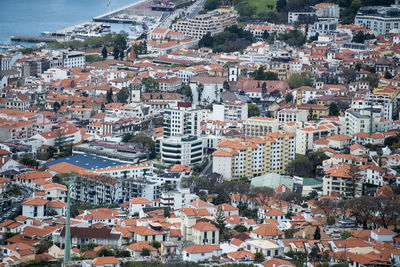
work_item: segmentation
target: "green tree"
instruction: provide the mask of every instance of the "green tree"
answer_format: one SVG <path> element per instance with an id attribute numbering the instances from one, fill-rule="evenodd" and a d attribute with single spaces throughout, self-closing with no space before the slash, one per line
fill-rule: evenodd
<path id="1" fill-rule="evenodd" d="M 184 84 L 181 89 L 182 93 L 185 97 L 191 101 L 192 101 L 193 98 L 192 91 L 189 85 Z"/>
<path id="2" fill-rule="evenodd" d="M 242 233 L 240 232 L 245 232 L 249 230 L 244 226 L 239 224 L 235 226 L 234 229 L 236 231 Z"/>
<path id="3" fill-rule="evenodd" d="M 114 256 L 113 250 L 112 252 L 111 250 L 107 248 L 104 248 L 100 250 L 98 254 L 99 257 L 108 256 Z"/>
<path id="4" fill-rule="evenodd" d="M 159 82 L 154 79 L 155 78 L 150 77 L 146 77 L 142 79 L 141 84 L 148 90 L 154 90 L 159 88 Z"/>
<path id="5" fill-rule="evenodd" d="M 356 197 L 358 194 L 358 188 L 361 182 L 362 178 L 360 174 L 360 167 L 354 164 L 354 163 L 350 165 L 350 167 L 348 173 L 351 183 L 351 195 L 352 197 Z"/>
<path id="6" fill-rule="evenodd" d="M 161 247 L 161 243 L 157 241 L 152 241 L 150 244 L 151 246 L 157 249 Z"/>
<path id="7" fill-rule="evenodd" d="M 387 79 L 392 79 L 393 77 L 393 75 L 388 71 L 386 71 L 384 75 L 384 78 Z"/>
<path id="8" fill-rule="evenodd" d="M 213 47 L 214 42 L 213 37 L 212 37 L 210 32 L 207 32 L 199 41 L 198 46 L 201 47 Z"/>
<path id="9" fill-rule="evenodd" d="M 328 216 L 326 220 L 326 223 L 329 225 L 334 225 L 336 221 L 335 222 L 335 217 L 333 216 Z"/>
<path id="10" fill-rule="evenodd" d="M 286 7 L 286 0 L 278 0 L 276 4 L 276 10 L 279 12 L 283 11 Z"/>
<path id="11" fill-rule="evenodd" d="M 50 241 L 45 239 L 42 239 L 39 243 L 39 244 L 34 246 L 36 249 L 36 254 L 42 254 L 48 252 L 48 249 L 54 244 Z"/>
<path id="12" fill-rule="evenodd" d="M 111 88 L 107 91 L 106 100 L 107 98 L 107 103 L 112 103 L 113 101 L 113 92 Z"/>
<path id="13" fill-rule="evenodd" d="M 199 83 L 197 87 L 198 99 L 199 104 L 201 101 L 201 97 L 203 93 L 204 89 L 204 84 L 200 83 L 200 85 Z"/>
<path id="14" fill-rule="evenodd" d="M 141 256 L 150 256 L 150 250 L 146 248 L 143 248 L 141 252 Z"/>
<path id="15" fill-rule="evenodd" d="M 337 104 L 334 102 L 332 102 L 329 107 L 329 115 L 332 116 L 338 116 L 339 114 L 339 110 Z"/>
<path id="16" fill-rule="evenodd" d="M 315 230 L 314 234 L 313 238 L 314 236 L 314 240 L 319 240 L 321 239 L 321 235 L 320 228 L 318 225 Z"/>
<path id="17" fill-rule="evenodd" d="M 257 105 L 253 104 L 248 104 L 248 117 L 250 117 L 259 116 L 260 114 L 260 110 Z"/>
<path id="18" fill-rule="evenodd" d="M 50 210 L 47 214 L 47 216 L 57 216 L 58 215 L 57 211 L 52 209 L 53 210 Z"/>
<path id="19" fill-rule="evenodd" d="M 289 163 L 286 169 L 286 172 L 291 175 L 294 175 L 307 178 L 312 176 L 312 167 L 313 167 L 312 163 L 307 157 L 302 155 L 299 155 L 295 157 L 295 159 L 290 162 Z"/>
<path id="20" fill-rule="evenodd" d="M 144 135 L 137 135 L 131 139 L 131 142 L 137 142 L 145 144 L 146 146 L 150 148 L 151 151 L 154 151 L 155 149 L 155 143 L 152 138 Z"/>
<path id="21" fill-rule="evenodd" d="M 270 35 L 266 29 L 263 33 L 263 39 L 266 41 L 269 37 Z M 285 1 L 286 2 L 285 0 L 281 0 L 281 1 Z"/>
<path id="22" fill-rule="evenodd" d="M 64 150 L 66 143 L 66 139 L 65 135 L 64 135 L 62 130 L 61 129 L 57 131 L 57 135 L 55 139 L 55 145 L 58 149 L 58 151 L 64 151 Z"/>
<path id="23" fill-rule="evenodd" d="M 54 102 L 53 106 L 53 110 L 55 113 L 59 110 L 61 106 L 59 102 L 55 101 L 57 102 Z"/>
<path id="24" fill-rule="evenodd" d="M 362 5 L 362 4 L 361 0 L 353 0 L 351 3 L 351 4 L 350 8 L 351 12 L 355 14 L 359 9 Z"/>
<path id="25" fill-rule="evenodd" d="M 120 54 L 120 51 L 118 47 L 116 46 L 115 45 L 113 52 L 113 56 L 115 60 L 117 60 Z"/>
<path id="26" fill-rule="evenodd" d="M 108 52 L 105 46 L 104 46 L 101 53 L 102 53 L 102 56 L 105 60 L 107 58 L 108 54 Z"/>
<path id="27" fill-rule="evenodd" d="M 311 86 L 312 84 L 311 78 L 311 74 L 306 72 L 302 72 L 304 73 L 295 73 L 290 76 L 288 81 L 290 88 L 298 88 L 302 86 Z"/>
<path id="28" fill-rule="evenodd" d="M 123 60 L 125 56 L 124 52 L 122 49 L 119 53 L 119 56 L 120 60 Z"/>
<path id="29" fill-rule="evenodd" d="M 353 234 L 351 232 L 347 231 L 343 231 L 340 236 L 340 239 L 345 240 L 353 236 Z"/>
<path id="30" fill-rule="evenodd" d="M 129 98 L 129 92 L 128 94 L 127 89 L 122 89 L 118 92 L 117 96 L 118 102 L 123 103 L 127 103 L 127 101 Z"/>
<path id="31" fill-rule="evenodd" d="M 260 263 L 265 261 L 265 257 L 263 253 L 259 252 L 257 252 L 253 255 L 255 255 L 254 258 L 254 263 Z"/>
<path id="32" fill-rule="evenodd" d="M 201 176 L 193 175 L 195 176 L 186 177 L 182 179 L 182 185 L 191 189 L 191 191 L 199 195 L 200 189 L 205 188 L 208 184 L 207 179 Z"/>
<path id="33" fill-rule="evenodd" d="M 226 225 L 224 213 L 222 209 L 222 208 L 219 207 L 214 217 L 214 221 L 217 228 L 219 229 L 220 233 L 222 233 L 225 229 Z"/>
<path id="34" fill-rule="evenodd" d="M 285 97 L 285 102 L 288 103 L 292 102 L 294 98 L 292 93 L 290 92 L 288 92 Z"/>
<path id="35" fill-rule="evenodd" d="M 226 91 L 228 91 L 230 89 L 230 85 L 229 85 L 228 81 L 224 81 L 223 85 L 223 89 Z"/>
<path id="36" fill-rule="evenodd" d="M 21 163 L 29 167 L 36 168 L 40 165 L 39 162 L 32 158 L 28 157 L 25 157 L 21 159 Z"/>

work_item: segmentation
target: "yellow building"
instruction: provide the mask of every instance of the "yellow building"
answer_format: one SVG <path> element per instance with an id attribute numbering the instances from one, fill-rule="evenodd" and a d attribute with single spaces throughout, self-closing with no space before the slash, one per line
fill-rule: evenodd
<path id="1" fill-rule="evenodd" d="M 245 177 L 249 178 L 252 177 L 262 175 L 268 172 L 273 172 L 281 174 L 284 173 L 289 162 L 294 159 L 295 153 L 295 134 L 287 132 L 273 132 L 266 135 L 254 138 L 249 137 L 229 139 L 224 139 L 217 145 L 218 150 L 213 153 L 213 172 L 219 173 L 227 180 L 237 179 Z"/>
<path id="2" fill-rule="evenodd" d="M 316 120 L 322 117 L 325 117 L 329 115 L 329 108 L 330 107 L 321 105 L 315 104 L 301 104 L 303 105 L 299 105 L 296 107 L 300 110 L 305 110 L 309 113 L 306 114 L 309 116 L 311 115 L 310 120 Z"/>

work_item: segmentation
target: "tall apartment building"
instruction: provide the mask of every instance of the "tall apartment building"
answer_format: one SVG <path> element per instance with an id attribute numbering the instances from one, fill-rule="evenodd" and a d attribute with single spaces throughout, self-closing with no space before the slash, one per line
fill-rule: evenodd
<path id="1" fill-rule="evenodd" d="M 371 133 L 371 112 L 368 110 L 364 110 L 356 111 L 346 110 L 345 113 L 346 126 L 347 126 L 346 134 L 351 135 L 356 134 L 354 133 L 364 132 Z"/>
<path id="2" fill-rule="evenodd" d="M 86 62 L 85 53 L 83 52 L 78 52 L 74 51 L 72 52 L 68 52 L 63 54 L 62 59 L 63 63 L 63 67 L 66 68 L 84 67 L 86 66 Z"/>
<path id="3" fill-rule="evenodd" d="M 400 7 L 396 5 L 393 5 L 389 7 L 379 6 L 371 6 L 361 7 L 358 11 L 356 15 L 354 24 L 366 27 L 366 28 L 371 29 L 375 31 L 377 35 L 389 33 L 388 32 L 393 29 L 399 29 L 400 17 Z"/>
<path id="4" fill-rule="evenodd" d="M 178 102 L 178 106 L 167 109 L 164 112 L 164 136 L 189 135 L 196 136 L 200 136 L 200 111 L 196 109 L 192 108 L 191 103 Z"/>
<path id="5" fill-rule="evenodd" d="M 213 35 L 217 33 L 222 32 L 225 28 L 236 24 L 237 20 L 237 12 L 232 8 L 220 8 L 209 12 L 205 14 L 199 15 L 195 17 L 179 21 L 173 25 L 173 30 L 182 33 L 187 36 L 199 39 L 201 39 L 203 35 L 207 34 L 209 32 Z"/>
<path id="6" fill-rule="evenodd" d="M 274 132 L 266 135 L 265 138 L 253 138 L 247 137 L 243 139 L 224 139 L 217 145 L 218 149 L 212 154 L 213 158 L 213 172 L 219 173 L 227 180 L 236 179 L 244 177 L 252 177 L 262 175 L 268 172 L 280 173 L 284 173 L 289 162 L 294 159 L 295 153 L 295 134 L 287 132 Z"/>
<path id="7" fill-rule="evenodd" d="M 165 137 L 161 140 L 160 145 L 161 161 L 167 164 L 172 164 L 193 165 L 201 163 L 203 159 L 203 141 L 199 137 L 195 136 L 183 135 L 175 136 Z"/>
<path id="8" fill-rule="evenodd" d="M 257 137 L 264 136 L 268 133 L 270 133 L 278 131 L 279 127 L 279 122 L 275 119 L 267 117 L 250 117 L 252 118 L 248 118 L 244 123 L 244 126 L 245 136 L 253 137 Z"/>
<path id="9" fill-rule="evenodd" d="M 300 154 L 305 155 L 308 151 L 313 150 L 313 142 L 317 140 L 326 138 L 328 136 L 340 133 L 339 132 L 339 127 L 332 123 L 328 123 L 324 122 L 326 123 L 312 124 L 300 129 L 296 129 L 296 154 Z"/>
<path id="10" fill-rule="evenodd" d="M 239 101 L 234 101 L 236 102 L 229 102 L 221 104 L 214 104 L 213 107 L 213 120 L 216 120 L 228 122 L 237 122 L 240 120 L 246 120 L 248 117 L 248 107 L 247 103 Z"/>
<path id="11" fill-rule="evenodd" d="M 277 117 L 280 123 L 297 122 L 302 122 L 307 121 L 307 117 L 308 115 L 306 110 L 300 110 L 296 108 L 285 108 L 280 110 L 279 110 L 277 114 Z"/>
<path id="12" fill-rule="evenodd" d="M 341 164 L 326 171 L 326 175 L 323 178 L 323 195 L 331 195 L 332 191 L 338 193 L 344 196 L 344 197 L 357 197 L 361 195 L 362 191 L 362 185 L 363 181 L 356 182 L 355 192 L 355 196 L 354 196 L 353 192 L 354 188 L 353 185 L 353 181 L 351 177 L 350 172 L 351 165 L 347 164 Z"/>
<path id="13" fill-rule="evenodd" d="M 39 76 L 44 72 L 50 68 L 50 62 L 48 59 L 44 58 L 38 58 L 40 59 L 34 58 L 36 59 L 31 59 L 24 62 L 23 61 L 21 69 L 22 71 L 22 76 L 25 77 L 35 76 L 35 77 Z"/>
<path id="14" fill-rule="evenodd" d="M 298 24 L 308 23 L 312 23 L 318 20 L 334 19 L 338 20 L 340 15 L 340 10 L 339 5 L 332 3 L 321 3 L 314 6 L 307 7 L 300 11 L 288 12 L 288 23 L 293 24 L 297 23 Z"/>

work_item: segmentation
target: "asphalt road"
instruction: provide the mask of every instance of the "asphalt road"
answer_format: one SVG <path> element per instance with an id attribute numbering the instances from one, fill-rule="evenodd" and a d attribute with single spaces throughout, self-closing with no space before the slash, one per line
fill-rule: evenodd
<path id="1" fill-rule="evenodd" d="M 19 199 L 21 201 L 13 202 L 9 205 L 3 206 L 3 208 L 7 208 L 3 211 L 2 209 L 0 212 L 0 222 L 4 221 L 8 219 L 14 218 L 22 213 L 22 207 L 21 203 L 25 200 L 23 199 L 30 197 L 32 193 L 32 189 L 25 187 L 20 186 L 21 192 L 22 194 L 16 199 L 18 200 Z"/>

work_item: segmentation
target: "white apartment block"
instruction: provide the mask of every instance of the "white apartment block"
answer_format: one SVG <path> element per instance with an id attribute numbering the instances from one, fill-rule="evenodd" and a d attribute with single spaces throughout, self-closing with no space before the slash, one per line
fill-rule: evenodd
<path id="1" fill-rule="evenodd" d="M 237 12 L 232 8 L 220 8 L 201 15 L 195 17 L 182 20 L 178 21 L 177 23 L 173 24 L 172 29 L 175 31 L 183 33 L 184 35 L 198 39 L 201 39 L 203 35 L 207 34 L 209 32 L 213 35 L 217 33 L 222 32 L 225 28 L 236 24 L 237 20 Z"/>
<path id="2" fill-rule="evenodd" d="M 230 122 L 237 122 L 241 120 L 246 120 L 248 117 L 248 104 L 240 101 L 236 101 L 234 102 L 229 102 L 221 104 L 214 104 L 213 107 L 213 120 L 219 121 Z"/>
<path id="3" fill-rule="evenodd" d="M 346 134 L 351 135 L 355 135 L 353 134 L 361 132 L 365 132 L 369 133 L 370 132 L 371 120 L 370 111 L 366 110 L 354 111 L 349 110 L 345 111 L 345 113 L 346 129 L 347 127 Z"/>
<path id="4" fill-rule="evenodd" d="M 66 52 L 68 53 L 64 53 L 62 57 L 63 62 L 63 66 L 64 68 L 68 68 L 85 67 L 86 65 L 85 53 L 83 52 Z"/>
<path id="5" fill-rule="evenodd" d="M 264 136 L 268 133 L 276 132 L 279 128 L 279 124 L 278 120 L 272 118 L 266 117 L 252 117 L 245 120 L 244 125 L 245 136 L 253 137 L 257 137 Z"/>
<path id="6" fill-rule="evenodd" d="M 298 122 L 302 122 L 307 121 L 307 111 L 305 110 L 300 110 L 296 108 L 285 108 L 280 110 L 279 110 L 277 114 L 277 118 L 279 122 L 279 123 Z"/>
<path id="7" fill-rule="evenodd" d="M 160 145 L 161 161 L 167 164 L 180 164 L 189 166 L 198 164 L 202 162 L 203 158 L 203 143 L 201 139 L 196 136 L 182 135 L 180 136 L 173 136 L 165 137 L 160 141 Z"/>
<path id="8" fill-rule="evenodd" d="M 191 105 L 186 107 L 183 106 L 178 103 L 178 106 L 167 109 L 164 112 L 164 136 L 189 135 L 196 136 L 200 136 L 200 111 L 191 107 Z"/>
<path id="9" fill-rule="evenodd" d="M 296 154 L 300 154 L 305 155 L 308 151 L 313 150 L 313 142 L 317 140 L 326 138 L 326 137 L 331 135 L 338 134 L 339 128 L 335 125 L 331 123 L 325 123 L 321 124 L 315 124 L 302 128 L 296 129 Z"/>
<path id="10" fill-rule="evenodd" d="M 361 7 L 358 11 L 355 18 L 354 24 L 362 26 L 375 31 L 377 35 L 389 33 L 388 32 L 393 29 L 399 29 L 400 19 L 400 7 L 393 5 L 389 7 L 379 6 L 373 6 Z"/>

